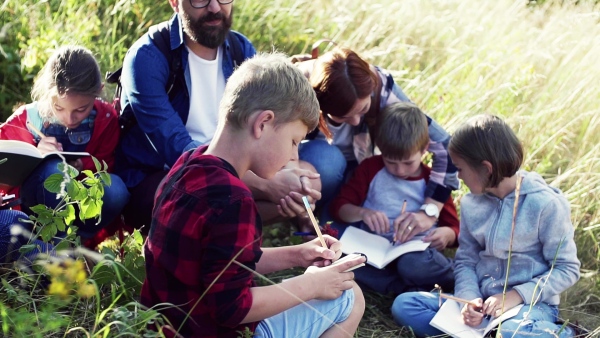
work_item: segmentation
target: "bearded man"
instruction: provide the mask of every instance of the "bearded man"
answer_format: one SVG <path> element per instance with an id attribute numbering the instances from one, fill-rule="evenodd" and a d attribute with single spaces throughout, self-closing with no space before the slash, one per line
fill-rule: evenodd
<path id="1" fill-rule="evenodd" d="M 233 10 L 233 0 L 168 0 L 175 13 L 168 22 L 162 24 L 163 34 L 168 37 L 171 52 L 168 56 L 157 46 L 156 35 L 149 32 L 136 41 L 125 57 L 121 76 L 122 90 L 121 96 L 122 118 L 128 122 L 122 132 L 120 145 L 117 149 L 115 171 L 125 182 L 131 194 L 130 201 L 123 213 L 127 224 L 139 228 L 143 226 L 149 227 L 154 200 L 154 195 L 160 182 L 182 153 L 210 142 L 215 134 L 218 120 L 218 109 L 226 82 L 240 62 L 253 56 L 256 52 L 250 41 L 240 33 L 231 30 Z M 312 166 L 306 163 L 291 163 L 289 167 L 280 171 L 275 177 L 267 181 L 260 178 L 250 172 L 242 178 L 253 192 L 263 221 L 267 222 L 286 217 L 293 217 L 306 214 L 300 197 L 307 194 L 313 203 L 321 196 L 318 175 Z M 175 68 L 172 61 L 179 62 Z"/>

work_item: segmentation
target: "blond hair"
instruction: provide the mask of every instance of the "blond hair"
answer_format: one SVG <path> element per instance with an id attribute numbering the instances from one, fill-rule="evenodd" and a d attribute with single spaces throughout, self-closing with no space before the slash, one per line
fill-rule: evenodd
<path id="1" fill-rule="evenodd" d="M 429 143 L 428 121 L 425 115 L 415 104 L 408 102 L 399 102 L 388 106 L 382 111 L 378 117 L 377 124 L 377 136 L 375 142 L 383 156 L 394 159 L 403 160 L 411 156 L 417 152 L 426 150 Z"/>
<path id="2" fill-rule="evenodd" d="M 300 120 L 311 130 L 317 127 L 319 116 L 319 105 L 314 91 L 306 78 L 299 69 L 289 62 L 283 53 L 260 53 L 247 60 L 238 68 L 234 72 L 228 80 L 220 106 L 220 116 L 228 126 L 240 129 L 246 125 L 251 115 L 258 111 L 270 110 L 274 112 L 276 125 Z"/>
<path id="3" fill-rule="evenodd" d="M 52 102 L 52 98 L 70 93 L 74 93 L 82 95 L 87 95 L 96 97 L 101 95 L 102 89 L 101 75 L 99 66 L 95 58 L 89 50 L 80 46 L 64 46 L 55 51 L 46 63 L 38 75 L 34 83 L 32 90 L 32 96 L 33 100 L 38 101 L 38 109 L 41 117 L 47 119 L 53 117 Z"/>

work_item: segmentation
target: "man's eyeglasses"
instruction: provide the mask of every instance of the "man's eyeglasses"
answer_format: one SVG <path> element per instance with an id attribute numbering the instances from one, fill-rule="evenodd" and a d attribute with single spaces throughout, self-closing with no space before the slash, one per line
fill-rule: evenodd
<path id="1" fill-rule="evenodd" d="M 189 0 L 191 6 L 194 8 L 198 9 L 208 7 L 211 1 L 212 0 Z M 224 5 L 232 3 L 235 0 L 216 0 L 219 4 Z"/>

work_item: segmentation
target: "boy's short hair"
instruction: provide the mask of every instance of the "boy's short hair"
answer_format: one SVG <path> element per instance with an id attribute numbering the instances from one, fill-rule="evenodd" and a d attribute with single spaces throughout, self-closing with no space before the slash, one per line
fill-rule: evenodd
<path id="1" fill-rule="evenodd" d="M 451 138 L 448 148 L 450 153 L 461 158 L 472 168 L 476 170 L 481 170 L 483 161 L 487 161 L 491 163 L 492 167 L 492 172 L 487 181 L 487 187 L 497 187 L 500 182 L 506 177 L 512 177 L 520 168 L 524 159 L 524 155 L 523 146 L 511 128 L 502 119 L 493 115 L 485 114 L 472 117 L 467 122 L 457 129 Z"/>
<path id="2" fill-rule="evenodd" d="M 274 112 L 276 125 L 300 120 L 308 127 L 309 131 L 317 127 L 319 116 L 319 105 L 315 93 L 308 80 L 298 68 L 288 61 L 287 57 L 281 53 L 258 53 L 252 58 L 247 60 L 238 68 L 234 72 L 228 81 L 225 90 L 219 109 L 220 119 L 224 119 L 228 126 L 240 129 L 246 125 L 251 115 L 258 111 L 270 110 Z"/>
<path id="3" fill-rule="evenodd" d="M 419 151 L 427 150 L 429 142 L 428 122 L 425 115 L 415 104 L 408 102 L 399 102 L 388 106 L 382 111 L 377 120 L 377 134 L 375 142 L 384 157 L 400 160 L 404 160 Z"/>

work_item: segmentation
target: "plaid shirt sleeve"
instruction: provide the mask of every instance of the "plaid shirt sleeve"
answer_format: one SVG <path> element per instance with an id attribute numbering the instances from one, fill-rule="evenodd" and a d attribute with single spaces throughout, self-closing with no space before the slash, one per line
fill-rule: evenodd
<path id="1" fill-rule="evenodd" d="M 247 325 L 253 331 L 256 324 L 240 325 L 252 306 L 252 296 L 249 289 L 254 285 L 252 272 L 261 255 L 260 244 L 260 220 L 251 193 L 235 174 L 223 174 L 227 168 L 225 164 L 217 164 L 225 168 L 217 168 L 190 166 L 194 169 L 185 172 L 176 179 L 178 162 L 158 191 L 152 226 L 145 248 L 147 276 L 142 289 L 142 303 L 148 306 L 164 303 L 175 304 L 178 308 L 167 308 L 163 312 L 176 328 L 183 323 L 183 329 L 178 332 L 185 336 L 204 337 L 236 337 L 236 331 L 243 331 Z"/>

